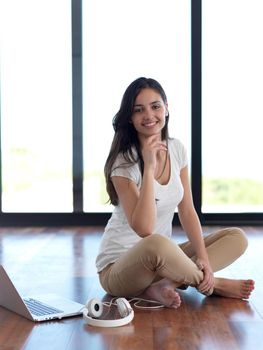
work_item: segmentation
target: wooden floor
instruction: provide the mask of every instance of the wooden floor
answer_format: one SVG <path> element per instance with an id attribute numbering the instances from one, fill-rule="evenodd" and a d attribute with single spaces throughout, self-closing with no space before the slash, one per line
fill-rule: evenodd
<path id="1" fill-rule="evenodd" d="M 231 266 L 216 275 L 237 278 L 253 278 L 256 282 L 256 288 L 249 302 L 239 300 L 216 297 L 204 297 L 191 288 L 180 292 L 183 302 L 179 309 L 143 310 L 135 309 L 135 316 L 131 324 L 117 328 L 96 328 L 86 325 L 81 317 L 70 318 L 59 321 L 46 322 L 39 324 L 34 323 L 0 307 L 0 349 L 13 350 L 21 349 L 32 350 L 51 349 L 68 350 L 102 350 L 106 349 L 115 350 L 184 350 L 245 349 L 254 350 L 263 349 L 263 274 L 262 270 L 263 260 L 263 227 L 244 227 L 249 237 L 249 247 L 245 255 Z M 57 293 L 82 303 L 93 297 L 104 298 L 105 294 L 98 282 L 94 263 L 103 227 L 76 227 L 72 228 L 0 228 L 0 261 L 5 267 L 22 295 L 48 292 Z M 174 239 L 180 242 L 183 238 L 180 228 L 174 228 Z M 216 227 L 204 227 L 205 232 L 213 231 Z"/>

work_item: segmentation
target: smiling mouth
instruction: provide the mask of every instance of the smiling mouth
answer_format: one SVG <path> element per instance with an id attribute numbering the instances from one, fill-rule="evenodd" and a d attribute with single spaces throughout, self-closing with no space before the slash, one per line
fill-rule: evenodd
<path id="1" fill-rule="evenodd" d="M 156 120 L 155 122 L 151 122 L 143 123 L 142 125 L 145 127 L 149 128 L 155 126 L 157 124 Z"/>

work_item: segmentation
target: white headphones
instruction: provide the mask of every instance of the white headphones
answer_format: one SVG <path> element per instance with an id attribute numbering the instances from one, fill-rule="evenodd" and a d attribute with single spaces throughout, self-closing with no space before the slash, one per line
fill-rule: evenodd
<path id="1" fill-rule="evenodd" d="M 117 304 L 118 311 L 121 317 L 120 319 L 108 320 L 99 319 L 103 312 L 103 306 L 103 302 L 95 298 L 88 301 L 85 306 L 83 310 L 83 317 L 87 324 L 92 326 L 103 327 L 116 327 L 125 325 L 131 322 L 134 317 L 134 312 L 129 302 L 124 298 L 120 298 L 116 299 L 115 303 Z M 104 305 L 107 305 L 106 302 Z"/>

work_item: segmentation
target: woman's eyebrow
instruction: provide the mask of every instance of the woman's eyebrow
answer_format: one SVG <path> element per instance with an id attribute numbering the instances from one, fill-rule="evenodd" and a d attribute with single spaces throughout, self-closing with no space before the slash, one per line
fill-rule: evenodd
<path id="1" fill-rule="evenodd" d="M 149 104 L 161 103 L 161 101 L 159 100 L 157 100 L 152 102 Z"/>
<path id="2" fill-rule="evenodd" d="M 161 103 L 161 101 L 160 100 L 156 100 L 156 101 L 151 102 L 148 104 L 152 105 L 156 103 Z M 141 104 L 135 104 L 134 107 L 142 107 L 145 105 Z"/>

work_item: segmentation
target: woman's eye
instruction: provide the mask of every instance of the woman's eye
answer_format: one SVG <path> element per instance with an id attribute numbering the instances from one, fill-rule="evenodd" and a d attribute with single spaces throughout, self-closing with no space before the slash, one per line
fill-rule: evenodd
<path id="1" fill-rule="evenodd" d="M 134 113 L 138 113 L 142 111 L 142 108 L 135 108 L 134 111 Z"/>
<path id="2" fill-rule="evenodd" d="M 160 107 L 160 105 L 153 105 L 153 109 L 159 109 Z"/>

